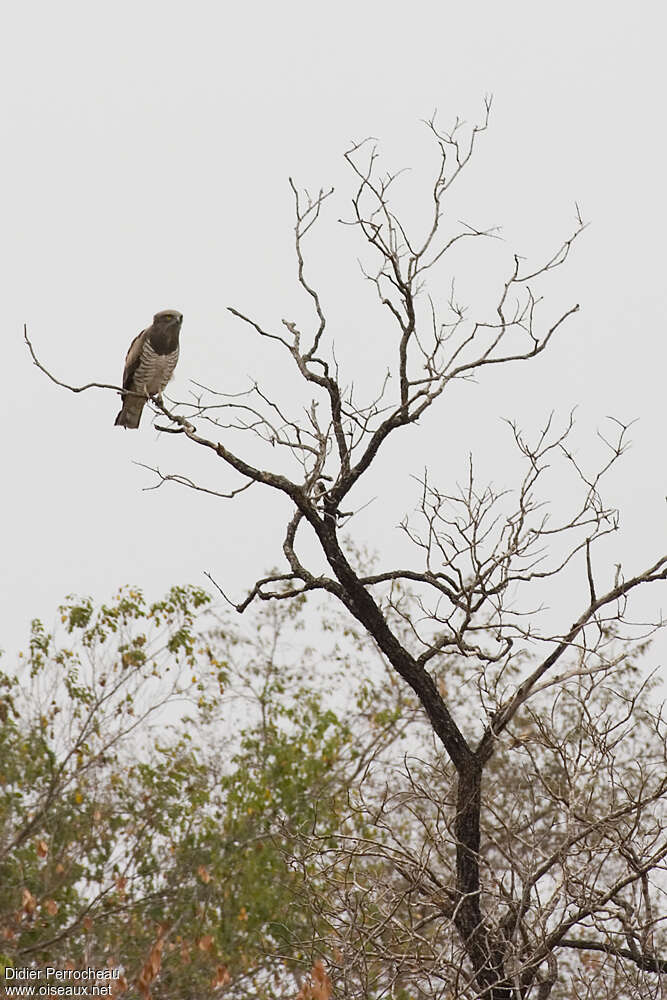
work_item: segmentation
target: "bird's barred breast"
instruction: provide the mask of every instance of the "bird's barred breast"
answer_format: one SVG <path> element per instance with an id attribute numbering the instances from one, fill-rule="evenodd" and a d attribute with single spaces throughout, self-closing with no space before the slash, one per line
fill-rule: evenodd
<path id="1" fill-rule="evenodd" d="M 158 354 L 147 341 L 143 348 L 140 362 L 135 374 L 135 383 L 137 390 L 144 391 L 149 395 L 158 395 L 163 391 L 173 374 L 179 355 L 178 346 L 173 353 L 165 355 Z"/>

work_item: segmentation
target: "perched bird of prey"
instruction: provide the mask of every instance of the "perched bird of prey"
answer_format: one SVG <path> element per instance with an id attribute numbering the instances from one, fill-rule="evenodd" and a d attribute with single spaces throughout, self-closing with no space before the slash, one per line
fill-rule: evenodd
<path id="1" fill-rule="evenodd" d="M 177 310 L 165 310 L 155 314 L 152 325 L 143 331 L 133 340 L 127 353 L 123 376 L 123 404 L 114 424 L 133 429 L 138 428 L 145 403 L 148 397 L 160 396 L 173 374 L 179 355 L 179 335 L 183 317 Z"/>

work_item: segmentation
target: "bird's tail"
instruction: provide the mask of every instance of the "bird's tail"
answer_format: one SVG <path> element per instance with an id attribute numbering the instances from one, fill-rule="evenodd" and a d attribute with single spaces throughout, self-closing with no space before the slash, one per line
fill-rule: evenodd
<path id="1" fill-rule="evenodd" d="M 135 394 L 125 396 L 122 407 L 116 418 L 115 423 L 116 426 L 122 426 L 128 429 L 134 429 L 138 428 L 143 410 L 146 400 Z"/>

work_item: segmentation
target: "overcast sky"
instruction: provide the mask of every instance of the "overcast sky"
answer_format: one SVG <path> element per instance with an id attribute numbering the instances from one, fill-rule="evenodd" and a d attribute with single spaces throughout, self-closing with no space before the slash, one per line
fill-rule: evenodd
<path id="1" fill-rule="evenodd" d="M 171 486 L 145 493 L 153 478 L 135 462 L 199 476 L 216 489 L 233 483 L 210 455 L 192 457 L 184 440 L 155 433 L 146 417 L 137 433 L 114 428 L 118 397 L 98 390 L 76 396 L 51 385 L 31 364 L 21 337 L 24 321 L 45 364 L 66 381 L 119 383 L 128 343 L 156 311 L 170 306 L 184 312 L 180 360 L 171 394 L 183 399 L 191 378 L 233 392 L 253 377 L 280 377 L 281 368 L 258 341 L 225 310 L 231 304 L 268 324 L 308 315 L 293 276 L 291 174 L 301 186 L 337 188 L 308 258 L 311 277 L 319 282 L 344 359 L 356 381 L 371 376 L 378 327 L 355 263 L 360 250 L 353 233 L 339 226 L 353 188 L 341 155 L 351 140 L 376 136 L 388 168 L 413 167 L 400 184 L 406 211 L 422 212 L 434 153 L 421 122 L 437 108 L 441 123 L 480 116 L 486 92 L 495 95 L 492 122 L 459 193 L 461 218 L 481 227 L 502 225 L 506 250 L 538 259 L 572 229 L 575 200 L 590 227 L 554 283 L 555 304 L 581 304 L 581 310 L 539 364 L 483 379 L 394 451 L 365 498 L 379 497 L 355 523 L 356 536 L 389 553 L 403 544 L 394 527 L 414 498 L 411 477 L 429 461 L 443 481 L 463 476 L 469 449 L 502 487 L 501 417 L 518 417 L 527 428 L 578 405 L 580 434 L 592 438 L 608 413 L 635 423 L 632 449 L 608 492 L 623 514 L 617 554 L 630 575 L 666 549 L 665 398 L 665 16 L 661 5 L 610 2 L 350 3 L 92 2 L 24 2 L 4 6 L 0 45 L 2 343 L 5 357 L 2 402 L 2 629 L 0 643 L 10 654 L 24 643 L 31 617 L 54 621 L 56 605 L 70 592 L 107 600 L 122 583 L 134 583 L 156 598 L 173 583 L 203 583 L 208 569 L 235 595 L 280 558 L 280 504 L 260 489 L 233 507 Z M 494 262 L 485 255 L 461 261 L 468 300 L 484 295 Z"/>

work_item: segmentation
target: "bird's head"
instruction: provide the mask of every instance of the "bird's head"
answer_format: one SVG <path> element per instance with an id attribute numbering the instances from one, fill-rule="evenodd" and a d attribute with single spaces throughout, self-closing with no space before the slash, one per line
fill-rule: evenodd
<path id="1" fill-rule="evenodd" d="M 176 310 L 169 309 L 156 313 L 153 320 L 154 326 L 164 329 L 171 328 L 180 328 L 183 318 L 182 313 Z"/>

